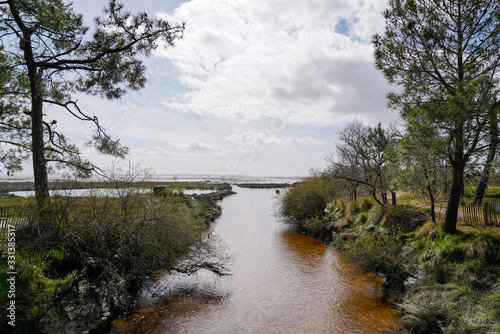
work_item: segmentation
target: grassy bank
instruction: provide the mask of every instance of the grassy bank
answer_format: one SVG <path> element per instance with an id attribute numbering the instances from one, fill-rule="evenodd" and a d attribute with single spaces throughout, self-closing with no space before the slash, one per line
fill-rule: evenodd
<path id="1" fill-rule="evenodd" d="M 412 333 L 500 333 L 500 234 L 497 228 L 476 228 L 462 226 L 456 235 L 446 235 L 441 232 L 439 227 L 428 220 L 428 211 L 405 205 L 384 207 L 367 205 L 368 200 L 360 202 L 340 202 L 330 204 L 327 227 L 333 232 L 333 244 L 346 253 L 351 260 L 364 272 L 372 272 L 382 276 L 391 302 L 397 306 Z"/>
<path id="2" fill-rule="evenodd" d="M 376 277 L 381 277 L 385 288 L 388 301 L 396 307 L 411 333 L 500 333 L 500 232 L 498 227 L 472 227 L 459 224 L 458 234 L 450 235 L 443 234 L 439 226 L 431 222 L 429 210 L 407 205 L 390 205 L 383 207 L 366 198 L 353 202 L 332 198 L 325 202 L 320 193 L 304 194 L 298 187 L 283 197 L 284 201 L 303 198 L 316 200 L 304 201 L 292 211 L 299 224 L 304 232 L 328 242 L 346 254 L 363 273 L 374 273 Z M 309 192 L 315 187 L 303 184 L 301 189 Z M 282 203 L 282 215 L 287 207 Z M 324 211 L 319 215 L 321 206 Z"/>
<path id="3" fill-rule="evenodd" d="M 228 259 L 222 248 L 215 241 L 204 237 L 207 226 L 220 212 L 213 195 L 200 196 L 194 199 L 181 193 L 161 197 L 142 194 L 129 185 L 121 190 L 120 197 L 53 198 L 49 215 L 42 220 L 31 218 L 28 224 L 15 230 L 15 246 L 8 245 L 8 230 L 0 231 L 0 251 L 2 255 L 0 266 L 0 305 L 3 319 L 0 323 L 0 332 L 19 333 L 76 333 L 88 331 L 92 333 L 108 333 L 111 319 L 129 309 L 142 286 L 161 272 L 174 270 L 190 274 L 204 267 L 218 274 L 225 274 Z M 35 217 L 32 200 L 9 199 L 3 202 L 5 206 L 23 205 L 25 217 Z M 8 273 L 12 271 L 8 266 L 9 248 L 15 248 L 15 296 L 8 293 L 12 291 Z M 6 310 L 15 301 L 15 327 L 8 325 Z"/>

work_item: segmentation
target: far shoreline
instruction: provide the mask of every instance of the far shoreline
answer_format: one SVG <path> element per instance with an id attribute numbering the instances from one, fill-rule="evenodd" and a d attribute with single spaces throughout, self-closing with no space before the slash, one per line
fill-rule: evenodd
<path id="1" fill-rule="evenodd" d="M 260 182 L 238 181 L 211 180 L 199 181 L 134 181 L 130 182 L 124 181 L 119 183 L 108 181 L 70 181 L 54 180 L 49 182 L 49 190 L 56 190 L 79 189 L 100 189 L 104 188 L 127 187 L 153 188 L 155 186 L 169 186 L 177 188 L 182 188 L 201 189 L 217 188 L 218 185 L 225 183 L 243 188 L 259 189 L 280 188 L 290 187 L 294 183 L 282 182 Z M 22 191 L 35 191 L 34 181 L 6 181 L 2 180 L 0 183 L 0 195 L 6 195 L 11 192 Z"/>

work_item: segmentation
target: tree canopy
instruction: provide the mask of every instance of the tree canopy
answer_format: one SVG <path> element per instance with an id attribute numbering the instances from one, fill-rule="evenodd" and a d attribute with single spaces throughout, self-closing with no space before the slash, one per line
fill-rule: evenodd
<path id="1" fill-rule="evenodd" d="M 493 112 L 498 118 L 498 69 L 500 61 L 500 2 L 491 0 L 455 0 L 449 1 L 427 0 L 410 0 L 404 1 L 392 0 L 385 12 L 386 28 L 384 35 L 374 35 L 375 57 L 376 65 L 384 74 L 389 82 L 402 86 L 402 92 L 389 94 L 389 101 L 391 106 L 400 110 L 403 118 L 408 118 L 416 109 L 435 125 L 439 134 L 445 139 L 448 161 L 453 171 L 452 182 L 444 226 L 446 232 L 455 232 L 460 198 L 463 187 L 464 168 L 472 155 L 484 149 L 489 145 L 480 145 L 487 135 L 487 129 Z"/>
<path id="2" fill-rule="evenodd" d="M 130 90 L 137 90 L 144 87 L 146 81 L 145 68 L 140 56 L 149 56 L 159 45 L 172 46 L 175 40 L 182 37 L 184 25 L 173 25 L 161 19 L 150 19 L 146 13 L 132 14 L 114 0 L 110 0 L 102 15 L 94 19 L 94 30 L 84 25 L 83 16 L 74 12 L 71 3 L 60 0 L 0 0 L 0 65 L 1 69 L 0 108 L 0 161 L 8 172 L 20 171 L 22 159 L 32 156 L 37 202 L 41 205 L 48 200 L 47 167 L 60 165 L 73 168 L 86 175 L 96 170 L 96 166 L 81 158 L 79 149 L 68 140 L 57 128 L 57 120 L 47 120 L 43 111 L 46 104 L 58 107 L 80 120 L 92 123 L 96 127 L 93 139 L 88 143 L 104 153 L 122 156 L 128 151 L 120 143 L 107 135 L 96 116 L 90 116 L 88 111 L 81 110 L 73 94 L 78 93 L 97 95 L 107 99 L 117 99 Z"/>

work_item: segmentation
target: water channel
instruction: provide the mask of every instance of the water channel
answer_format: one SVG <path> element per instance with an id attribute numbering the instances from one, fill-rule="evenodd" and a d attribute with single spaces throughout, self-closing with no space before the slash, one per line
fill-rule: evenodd
<path id="1" fill-rule="evenodd" d="M 235 188 L 238 194 L 225 198 L 221 203 L 223 213 L 212 229 L 227 243 L 235 261 L 231 268 L 232 276 L 218 279 L 208 272 L 201 272 L 194 276 L 166 275 L 160 279 L 157 286 L 144 292 L 133 313 L 114 322 L 112 333 L 193 333 L 198 334 L 273 333 L 378 333 L 397 330 L 401 325 L 390 307 L 382 301 L 381 288 L 366 277 L 358 275 L 339 253 L 316 240 L 298 232 L 294 226 L 278 221 L 274 215 L 274 207 L 277 195 L 274 189 L 251 189 Z"/>

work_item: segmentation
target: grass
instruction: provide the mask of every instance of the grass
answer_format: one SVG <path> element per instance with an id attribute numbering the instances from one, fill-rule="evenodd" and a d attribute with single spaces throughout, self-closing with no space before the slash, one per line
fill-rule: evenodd
<path id="1" fill-rule="evenodd" d="M 133 190 L 124 191 L 120 197 L 104 197 L 100 194 L 93 197 L 60 197 L 52 198 L 49 214 L 42 220 L 33 220 L 30 225 L 16 229 L 16 267 L 18 274 L 16 278 L 16 332 L 57 333 L 83 332 L 92 328 L 93 333 L 106 332 L 107 319 L 125 311 L 131 304 L 136 293 L 144 283 L 153 278 L 161 271 L 175 270 L 191 273 L 204 268 L 222 275 L 226 273 L 227 255 L 215 242 L 215 238 L 202 238 L 207 226 L 203 222 L 205 210 L 217 206 L 208 199 L 202 203 L 175 194 L 165 197 L 145 195 Z M 10 301 L 8 297 L 6 258 L 8 252 L 6 243 L 0 243 L 0 252 L 3 260 L 0 264 L 0 307 L 5 311 Z M 0 204 L 6 206 L 32 204 L 31 199 L 3 199 Z M 0 325 L 0 332 L 7 332 L 11 329 L 4 320 Z M 0 231 L 0 236 L 4 241 L 7 231 Z"/>
<path id="2" fill-rule="evenodd" d="M 371 272 L 383 277 L 389 300 L 397 306 L 411 333 L 500 333 L 500 232 L 498 227 L 474 227 L 458 224 L 458 233 L 451 235 L 442 233 L 439 223 L 430 222 L 427 210 L 405 205 L 382 207 L 375 205 L 370 208 L 362 205 L 362 201 L 353 203 L 337 200 L 328 205 L 328 218 L 334 232 L 333 244 L 344 252 L 364 272 Z"/>

